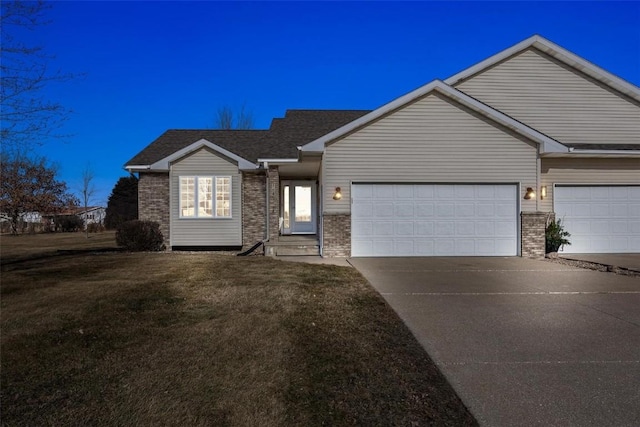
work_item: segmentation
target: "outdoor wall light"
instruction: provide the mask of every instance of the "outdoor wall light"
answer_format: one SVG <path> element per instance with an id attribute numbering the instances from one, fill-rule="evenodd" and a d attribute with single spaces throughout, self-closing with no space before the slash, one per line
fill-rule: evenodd
<path id="1" fill-rule="evenodd" d="M 524 197 L 525 200 L 529 200 L 533 198 L 535 198 L 535 192 L 533 188 L 529 187 L 527 187 Z"/>
<path id="2" fill-rule="evenodd" d="M 545 186 L 541 186 L 540 193 L 540 199 L 543 200 L 547 195 L 547 187 Z"/>
<path id="3" fill-rule="evenodd" d="M 342 196 L 341 189 L 340 187 L 336 187 L 335 190 L 333 197 L 334 200 L 341 200 Z"/>

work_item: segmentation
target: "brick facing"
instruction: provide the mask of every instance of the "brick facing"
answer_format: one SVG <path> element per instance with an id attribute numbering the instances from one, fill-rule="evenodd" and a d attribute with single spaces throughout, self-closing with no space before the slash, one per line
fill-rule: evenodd
<path id="1" fill-rule="evenodd" d="M 326 214 L 322 217 L 323 223 L 323 257 L 347 257 L 351 255 L 351 214 L 330 215 Z"/>
<path id="2" fill-rule="evenodd" d="M 242 202 L 243 248 L 247 249 L 265 238 L 265 224 L 266 202 L 265 198 L 266 180 L 265 175 L 252 173 L 243 173 L 242 192 Z"/>
<path id="3" fill-rule="evenodd" d="M 158 222 L 164 239 L 165 245 L 169 247 L 170 230 L 169 227 L 170 222 L 169 211 L 170 207 L 169 198 L 169 173 L 139 173 L 138 192 L 139 220 L 148 220 Z"/>
<path id="4" fill-rule="evenodd" d="M 549 213 L 543 212 L 521 212 L 521 253 L 523 257 L 538 258 L 545 258 L 545 231 L 547 218 L 549 217 Z"/>
<path id="5" fill-rule="evenodd" d="M 279 204 L 280 196 L 280 185 L 279 172 L 277 167 L 269 167 L 268 173 L 269 197 L 269 207 L 268 211 L 269 217 L 269 239 L 273 241 L 277 241 L 279 234 L 279 228 L 280 208 Z"/>

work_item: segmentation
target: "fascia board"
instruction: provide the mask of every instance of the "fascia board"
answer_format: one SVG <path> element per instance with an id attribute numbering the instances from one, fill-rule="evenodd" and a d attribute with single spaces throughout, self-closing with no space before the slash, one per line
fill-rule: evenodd
<path id="1" fill-rule="evenodd" d="M 299 159 L 293 159 L 287 158 L 289 159 L 277 158 L 272 159 L 266 158 L 260 158 L 257 160 L 259 164 L 260 163 L 266 162 L 275 164 L 280 163 L 297 163 Z"/>
<path id="2" fill-rule="evenodd" d="M 235 154 L 205 139 L 201 139 L 192 144 L 150 165 L 151 170 L 168 171 L 170 163 L 184 156 L 201 148 L 206 147 L 237 162 L 239 170 L 253 170 L 257 168 L 256 164 L 238 156 Z"/>
<path id="3" fill-rule="evenodd" d="M 486 59 L 477 64 L 458 73 L 444 80 L 444 82 L 450 85 L 454 85 L 460 81 L 480 72 L 513 55 L 530 47 L 534 47 L 543 52 L 595 79 L 640 102 L 640 88 L 624 80 L 552 42 L 538 35 L 534 35 L 521 42 Z"/>
<path id="4" fill-rule="evenodd" d="M 150 169 L 151 166 L 149 165 L 126 165 L 125 164 L 124 169 L 131 171 L 141 171 Z"/>
<path id="5" fill-rule="evenodd" d="M 541 157 L 557 157 L 570 158 L 568 157 L 581 158 L 596 157 L 601 158 L 605 157 L 626 158 L 640 158 L 640 151 L 634 150 L 580 150 L 573 150 L 568 153 L 550 153 L 542 154 Z"/>

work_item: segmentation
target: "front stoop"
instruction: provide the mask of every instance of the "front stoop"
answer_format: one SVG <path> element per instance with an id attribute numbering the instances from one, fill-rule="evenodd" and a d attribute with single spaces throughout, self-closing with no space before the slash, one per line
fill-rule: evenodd
<path id="1" fill-rule="evenodd" d="M 292 235 L 288 236 L 280 236 L 276 239 L 265 243 L 265 255 L 272 256 L 320 256 L 320 250 L 319 241 L 317 235 Z"/>

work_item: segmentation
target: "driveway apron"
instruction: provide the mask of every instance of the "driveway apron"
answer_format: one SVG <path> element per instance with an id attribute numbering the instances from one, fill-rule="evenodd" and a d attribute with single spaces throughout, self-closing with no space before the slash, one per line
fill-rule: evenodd
<path id="1" fill-rule="evenodd" d="M 515 258 L 355 258 L 349 260 L 371 283 L 405 322 L 445 375 L 482 426 L 640 426 L 640 278 L 586 270 L 549 262 Z"/>

